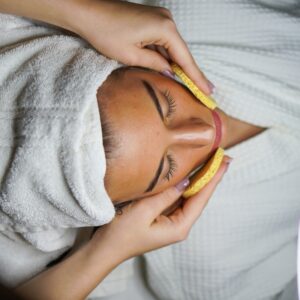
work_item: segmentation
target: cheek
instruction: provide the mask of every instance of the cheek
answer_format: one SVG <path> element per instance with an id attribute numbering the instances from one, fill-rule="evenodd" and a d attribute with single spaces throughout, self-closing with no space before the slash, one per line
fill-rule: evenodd
<path id="1" fill-rule="evenodd" d="M 195 167 L 197 163 L 196 155 L 195 153 L 195 149 L 181 149 L 177 151 L 177 160 L 178 170 L 176 173 L 177 180 L 181 180 L 189 174 Z"/>
<path id="2" fill-rule="evenodd" d="M 153 193 L 146 193 L 147 196 L 164 190 L 167 188 L 175 185 L 181 181 L 191 173 L 195 169 L 204 163 L 208 159 L 207 150 L 205 147 L 198 148 L 184 147 L 179 147 L 172 150 L 172 155 L 176 161 L 177 166 L 173 176 L 171 177 L 170 181 L 162 179 L 162 183 L 155 189 Z"/>
<path id="3" fill-rule="evenodd" d="M 176 161 L 176 170 L 173 175 L 170 179 L 169 181 L 166 179 L 161 179 L 161 184 L 155 189 L 155 193 L 160 192 L 166 189 L 167 188 L 175 185 L 189 175 L 189 174 L 195 167 L 195 159 L 191 159 L 191 155 L 195 155 L 194 154 L 195 151 L 191 151 L 190 149 L 179 149 L 176 151 L 172 151 L 172 155 Z"/>
<path id="4" fill-rule="evenodd" d="M 207 152 L 207 148 L 205 147 L 197 148 L 185 147 L 181 147 L 183 148 L 179 148 L 175 151 L 174 151 L 177 164 L 177 170 L 175 174 L 174 172 L 174 180 L 173 178 L 174 183 L 176 183 L 180 181 L 190 174 L 191 171 L 198 167 L 205 162 L 208 158 Z"/>

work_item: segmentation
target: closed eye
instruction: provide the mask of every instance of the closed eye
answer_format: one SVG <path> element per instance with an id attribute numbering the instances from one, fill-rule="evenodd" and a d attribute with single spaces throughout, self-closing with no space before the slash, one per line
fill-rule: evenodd
<path id="1" fill-rule="evenodd" d="M 170 181 L 173 176 L 173 175 L 177 168 L 177 165 L 175 159 L 169 154 L 168 153 L 167 157 L 169 164 L 169 168 L 168 172 L 165 176 L 164 179 Z"/>
<path id="2" fill-rule="evenodd" d="M 168 105 L 168 111 L 165 117 L 164 117 L 162 109 L 159 100 L 155 91 L 150 83 L 144 80 L 142 80 L 142 84 L 143 84 L 150 98 L 153 102 L 162 121 L 162 122 L 169 117 L 174 114 L 176 106 L 176 104 L 174 100 L 171 96 L 169 90 L 165 90 L 165 93 L 161 92 L 161 93 L 164 97 L 164 98 Z M 165 159 L 164 155 L 159 164 L 154 177 L 151 181 L 148 187 L 145 191 L 144 193 L 146 193 L 152 191 L 156 185 L 160 176 L 162 172 Z M 167 157 L 169 164 L 169 168 L 168 172 L 164 177 L 164 179 L 169 180 L 170 180 L 177 167 L 175 160 L 173 159 L 171 155 L 167 155 Z"/>
<path id="3" fill-rule="evenodd" d="M 171 95 L 169 90 L 168 89 L 164 91 L 163 94 L 165 97 L 168 103 L 168 111 L 166 115 L 166 118 L 169 119 L 176 111 L 176 103 L 174 99 Z"/>

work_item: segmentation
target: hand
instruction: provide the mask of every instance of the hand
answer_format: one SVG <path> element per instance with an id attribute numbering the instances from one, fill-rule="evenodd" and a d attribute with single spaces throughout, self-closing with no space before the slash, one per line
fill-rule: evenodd
<path id="1" fill-rule="evenodd" d="M 228 157 L 225 156 L 220 168 L 212 180 L 196 195 L 182 201 L 182 205 L 177 207 L 167 214 L 166 210 L 180 199 L 182 192 L 175 187 L 172 187 L 159 194 L 136 201 L 125 207 L 122 214 L 115 217 L 112 222 L 99 228 L 95 233 L 92 240 L 96 243 L 103 243 L 104 240 L 114 254 L 121 257 L 120 262 L 129 258 L 186 239 L 192 226 L 201 214 L 217 185 L 221 180 L 228 166 Z"/>
<path id="2" fill-rule="evenodd" d="M 162 72 L 167 70 L 171 72 L 170 61 L 176 62 L 195 83 L 197 86 L 207 94 L 211 94 L 212 90 L 212 86 L 199 69 L 190 52 L 186 44 L 180 35 L 172 18 L 170 11 L 162 7 L 155 7 L 119 1 L 105 0 L 82 0 L 78 2 L 81 6 L 77 13 L 69 12 L 71 13 L 69 21 L 72 30 L 86 40 L 105 56 L 115 59 L 127 65 L 141 66 Z"/>
<path id="3" fill-rule="evenodd" d="M 213 87 L 198 67 L 176 27 L 170 11 L 165 8 L 142 5 L 116 0 L 35 0 L 20 1 L 16 0 L 5 1 L 0 0 L 0 12 L 18 15 L 52 24 L 64 28 L 77 34 L 86 40 L 100 52 L 108 57 L 115 59 L 125 64 L 130 65 L 142 66 L 162 72 L 167 70 L 171 72 L 169 61 L 177 63 L 202 91 L 207 94 L 211 94 Z"/>

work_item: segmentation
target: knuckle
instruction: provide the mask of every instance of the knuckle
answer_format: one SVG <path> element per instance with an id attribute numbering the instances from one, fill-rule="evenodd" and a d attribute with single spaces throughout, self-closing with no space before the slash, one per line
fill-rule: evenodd
<path id="1" fill-rule="evenodd" d="M 143 216 L 143 218 L 147 218 L 151 217 L 154 212 L 155 212 L 155 208 L 151 205 L 150 206 L 148 201 L 143 201 L 143 199 L 140 200 L 139 199 L 136 205 L 136 210 L 138 215 Z"/>
<path id="2" fill-rule="evenodd" d="M 164 30 L 168 31 L 172 31 L 172 32 L 176 30 L 176 26 L 174 21 L 172 19 L 166 18 L 168 19 L 163 19 L 162 22 L 161 26 Z"/>
<path id="3" fill-rule="evenodd" d="M 173 195 L 172 191 L 170 189 L 166 190 L 163 194 L 163 197 L 166 199 L 168 199 L 172 197 Z"/>
<path id="4" fill-rule="evenodd" d="M 167 202 L 175 200 L 174 201 L 178 198 L 178 196 L 176 197 L 173 189 L 169 189 L 167 190 L 162 194 L 163 200 L 163 201 Z"/>
<path id="5" fill-rule="evenodd" d="M 169 16 L 167 17 L 172 18 L 172 14 L 170 10 L 164 7 L 158 7 L 159 11 L 164 15 Z"/>
<path id="6" fill-rule="evenodd" d="M 145 218 L 148 219 L 152 217 L 152 216 L 157 214 L 157 210 L 156 207 L 148 205 L 147 209 L 146 209 L 142 212 Z"/>
<path id="7" fill-rule="evenodd" d="M 189 234 L 189 229 L 187 227 L 183 227 L 179 230 L 178 231 L 178 241 L 182 241 L 186 240 Z"/>

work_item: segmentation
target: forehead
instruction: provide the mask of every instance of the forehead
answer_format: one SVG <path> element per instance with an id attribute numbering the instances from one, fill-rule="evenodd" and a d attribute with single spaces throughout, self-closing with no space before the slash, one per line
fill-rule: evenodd
<path id="1" fill-rule="evenodd" d="M 116 88 L 107 100 L 110 103 L 106 103 L 107 110 L 107 114 L 117 134 L 118 144 L 118 154 L 114 160 L 109 170 L 110 178 L 114 182 L 118 182 L 119 189 L 122 189 L 122 195 L 126 194 L 131 196 L 135 193 L 141 195 L 148 186 L 155 173 L 165 148 L 166 141 L 163 137 L 163 124 L 154 105 L 146 91 L 140 77 L 135 74 L 131 73 L 132 76 L 125 76 L 119 77 L 115 84 Z"/>

